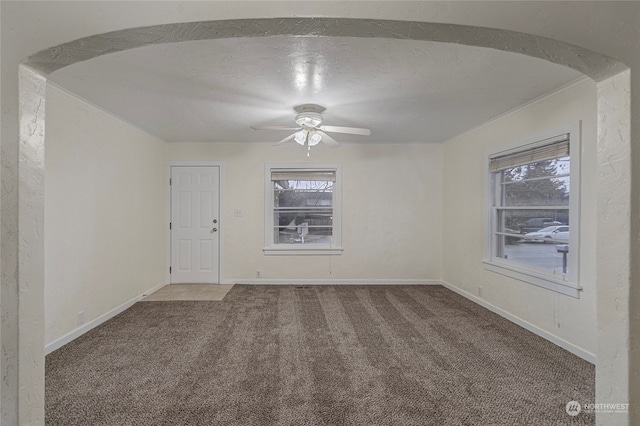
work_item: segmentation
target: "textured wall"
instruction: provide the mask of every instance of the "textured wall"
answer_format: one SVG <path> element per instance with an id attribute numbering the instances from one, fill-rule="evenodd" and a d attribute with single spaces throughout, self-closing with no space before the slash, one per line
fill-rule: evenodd
<path id="1" fill-rule="evenodd" d="M 84 310 L 85 323 L 91 321 L 165 281 L 166 268 L 165 163 L 165 143 L 134 128 L 77 99 L 49 86 L 47 90 L 47 151 L 45 193 L 45 340 L 47 344 L 76 329 L 76 314 Z"/>
<path id="2" fill-rule="evenodd" d="M 254 279 L 256 270 L 261 270 L 263 279 L 439 279 L 441 275 L 441 222 L 442 178 L 441 145 L 402 144 L 344 145 L 334 149 L 322 145 L 312 148 L 310 157 L 306 157 L 306 149 L 294 143 L 273 147 L 271 143 L 238 144 L 168 143 L 168 159 L 176 161 L 221 161 L 225 163 L 224 207 L 220 225 L 224 227 L 224 275 L 223 280 Z M 325 256 L 265 256 L 262 250 L 264 246 L 264 163 L 311 163 L 342 163 L 343 183 L 342 191 L 343 219 L 342 241 L 344 249 L 343 255 Z M 243 209 L 243 217 L 233 217 L 233 209 Z"/>
<path id="3" fill-rule="evenodd" d="M 638 315 L 633 309 L 633 299 L 629 299 L 630 270 L 632 258 L 627 251 L 633 234 L 631 227 L 638 224 L 630 220 L 631 204 L 629 195 L 621 192 L 620 188 L 629 187 L 631 182 L 630 167 L 630 101 L 627 95 L 629 90 L 629 72 L 625 72 L 598 84 L 598 119 L 601 124 L 598 129 L 597 160 L 599 174 L 596 189 L 598 194 L 597 255 L 597 316 L 598 354 L 600 361 L 596 370 L 596 397 L 599 402 L 621 403 L 620 396 L 631 393 L 638 380 L 621 370 L 620 365 L 630 365 L 630 339 L 634 334 L 620 324 L 626 324 Z M 624 417 L 613 414 L 606 419 L 609 424 L 621 423 Z M 628 398 L 633 411 L 634 399 Z M 631 365 L 630 372 L 637 375 L 637 372 Z"/>

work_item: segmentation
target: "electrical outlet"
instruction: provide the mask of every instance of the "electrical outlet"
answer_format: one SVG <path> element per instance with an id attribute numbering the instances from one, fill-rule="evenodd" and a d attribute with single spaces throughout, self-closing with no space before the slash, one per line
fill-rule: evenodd
<path id="1" fill-rule="evenodd" d="M 81 325 L 83 324 L 85 320 L 85 316 L 84 311 L 79 311 L 77 314 L 77 325 Z"/>
<path id="2" fill-rule="evenodd" d="M 256 278 L 261 278 L 262 276 L 262 271 L 260 270 L 256 270 Z"/>
<path id="3" fill-rule="evenodd" d="M 479 297 L 483 297 L 483 287 L 479 286 L 478 289 L 478 295 Z"/>

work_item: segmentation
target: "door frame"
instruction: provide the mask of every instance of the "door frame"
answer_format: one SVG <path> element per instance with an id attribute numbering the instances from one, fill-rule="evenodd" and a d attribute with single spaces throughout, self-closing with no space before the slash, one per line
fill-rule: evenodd
<path id="1" fill-rule="evenodd" d="M 166 209 L 165 213 L 166 233 L 166 268 L 165 275 L 167 284 L 171 285 L 171 277 L 169 272 L 169 268 L 171 264 L 171 231 L 168 226 L 171 221 L 171 189 L 170 180 L 172 167 L 195 167 L 214 166 L 219 168 L 219 202 L 220 224 L 219 230 L 218 265 L 218 284 L 230 284 L 224 278 L 224 240 L 226 221 L 224 206 L 225 195 L 224 190 L 225 186 L 225 163 L 218 161 L 167 161 L 166 176 L 165 182 L 166 188 Z"/>

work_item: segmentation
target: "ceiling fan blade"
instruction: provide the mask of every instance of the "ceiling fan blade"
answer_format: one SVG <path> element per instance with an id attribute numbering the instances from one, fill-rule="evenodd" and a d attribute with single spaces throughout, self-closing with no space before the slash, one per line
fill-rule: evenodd
<path id="1" fill-rule="evenodd" d="M 257 130 L 300 130 L 301 128 L 302 127 L 286 126 L 251 126 L 252 129 Z"/>
<path id="2" fill-rule="evenodd" d="M 331 147 L 336 147 L 340 145 L 339 142 L 334 139 L 326 133 L 318 130 L 317 133 L 319 133 L 322 137 L 322 142 Z"/>
<path id="3" fill-rule="evenodd" d="M 349 134 L 368 136 L 371 134 L 370 129 L 362 128 L 349 127 L 333 126 L 320 126 L 319 129 L 328 132 L 342 133 Z"/>
<path id="4" fill-rule="evenodd" d="M 284 143 L 294 138 L 295 134 L 296 133 L 294 133 L 278 142 L 273 145 L 276 146 Z"/>

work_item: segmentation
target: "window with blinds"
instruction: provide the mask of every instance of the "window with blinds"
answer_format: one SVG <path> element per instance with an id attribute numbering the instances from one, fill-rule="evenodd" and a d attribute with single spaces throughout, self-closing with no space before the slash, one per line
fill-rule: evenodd
<path id="1" fill-rule="evenodd" d="M 306 249 L 319 250 L 336 247 L 336 227 L 339 223 L 336 217 L 339 171 L 339 167 L 312 167 L 306 168 L 269 166 L 268 171 L 268 211 L 270 216 L 266 222 L 267 232 L 266 243 L 268 247 L 297 251 Z"/>
<path id="2" fill-rule="evenodd" d="M 530 276 L 536 275 L 550 277 L 554 281 L 575 281 L 577 247 L 572 247 L 572 241 L 578 241 L 570 235 L 578 229 L 573 220 L 577 204 L 574 192 L 574 162 L 570 149 L 573 145 L 571 131 L 515 148 L 494 153 L 488 156 L 488 168 L 491 186 L 490 251 L 489 261 L 524 271 Z"/>

